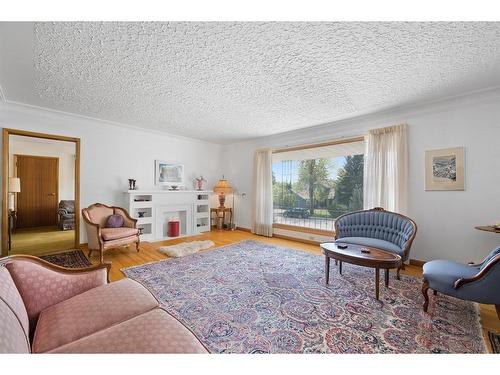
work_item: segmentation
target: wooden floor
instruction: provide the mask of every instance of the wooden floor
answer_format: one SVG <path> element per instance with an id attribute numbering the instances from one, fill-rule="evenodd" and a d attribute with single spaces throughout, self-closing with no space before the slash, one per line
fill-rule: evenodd
<path id="1" fill-rule="evenodd" d="M 24 228 L 15 230 L 12 236 L 12 246 L 10 254 L 28 254 L 38 256 L 54 253 L 61 252 L 61 251 L 75 248 L 75 230 L 70 230 L 62 231 L 56 226 L 48 226 L 44 227 Z"/>
<path id="2" fill-rule="evenodd" d="M 125 277 L 119 269 L 165 259 L 169 258 L 156 250 L 161 246 L 174 244 L 188 240 L 211 240 L 215 243 L 215 247 L 218 247 L 241 241 L 250 239 L 264 242 L 317 254 L 321 253 L 318 245 L 307 244 L 289 240 L 276 238 L 268 238 L 254 235 L 244 231 L 237 230 L 235 231 L 213 231 L 197 236 L 167 241 L 151 243 L 145 242 L 141 244 L 139 253 L 136 252 L 134 246 L 127 248 L 114 249 L 110 250 L 105 253 L 105 261 L 112 262 L 112 266 L 109 280 L 114 281 Z M 489 331 L 500 332 L 500 321 L 497 316 L 494 306 L 484 305 L 480 305 L 481 322 L 483 333 L 488 350 L 491 352 L 491 346 L 487 336 Z M 421 267 L 415 266 L 406 266 L 406 270 L 402 271 L 403 274 L 411 275 L 417 277 L 421 277 L 422 273 Z M 91 258 L 92 263 L 99 263 L 99 257 L 95 251 Z M 433 294 L 429 293 L 431 299 Z"/>

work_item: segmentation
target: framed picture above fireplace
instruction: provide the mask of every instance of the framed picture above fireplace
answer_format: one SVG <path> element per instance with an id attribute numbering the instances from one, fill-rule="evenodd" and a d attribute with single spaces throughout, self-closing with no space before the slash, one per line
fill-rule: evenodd
<path id="1" fill-rule="evenodd" d="M 185 186 L 184 175 L 184 165 L 176 163 L 171 163 L 159 160 L 155 160 L 155 186 L 164 186 L 173 188 L 177 187 L 177 188 Z"/>

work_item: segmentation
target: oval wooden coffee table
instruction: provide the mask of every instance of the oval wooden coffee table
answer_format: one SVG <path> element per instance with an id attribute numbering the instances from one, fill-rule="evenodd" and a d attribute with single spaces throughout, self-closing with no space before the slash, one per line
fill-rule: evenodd
<path id="1" fill-rule="evenodd" d="M 380 269 L 385 269 L 385 286 L 389 287 L 389 269 L 399 268 L 402 264 L 402 260 L 399 255 L 377 248 L 351 244 L 343 244 L 338 242 L 336 243 L 324 243 L 320 245 L 325 258 L 325 270 L 326 284 L 329 284 L 330 259 L 332 258 L 339 262 L 339 273 L 342 274 L 342 262 L 346 262 L 352 264 L 376 269 L 375 270 L 375 294 L 377 301 L 379 298 L 379 289 Z M 337 246 L 347 245 L 347 248 L 342 249 Z"/>

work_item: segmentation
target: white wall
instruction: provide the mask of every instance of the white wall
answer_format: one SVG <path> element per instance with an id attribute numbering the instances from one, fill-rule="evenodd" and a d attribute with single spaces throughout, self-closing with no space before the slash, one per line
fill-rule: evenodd
<path id="1" fill-rule="evenodd" d="M 59 158 L 59 179 L 58 183 L 59 191 L 59 200 L 74 200 L 75 174 L 75 144 L 72 142 L 65 142 L 50 140 L 42 140 L 42 142 L 37 142 L 36 139 L 19 136 L 11 136 L 9 142 L 9 176 L 14 176 L 13 159 L 14 155 L 28 155 L 54 157 Z"/>
<path id="2" fill-rule="evenodd" d="M 96 202 L 114 205 L 125 205 L 124 191 L 128 189 L 128 178 L 136 178 L 139 188 L 152 188 L 154 184 L 154 160 L 158 159 L 184 163 L 186 180 L 190 182 L 198 175 L 202 174 L 208 182 L 207 187 L 211 188 L 219 177 L 221 146 L 203 141 L 120 126 L 97 120 L 10 103 L 0 103 L 0 127 L 28 130 L 38 132 L 77 137 L 81 139 L 81 184 L 80 203 L 82 208 Z M 85 228 L 81 226 L 81 242 L 86 242 Z"/>
<path id="3" fill-rule="evenodd" d="M 236 225 L 249 228 L 251 224 L 252 174 L 252 161 L 254 149 L 265 147 L 281 147 L 311 143 L 365 134 L 367 130 L 406 122 L 410 129 L 409 214 L 418 224 L 418 233 L 410 255 L 412 259 L 426 260 L 442 258 L 460 261 L 479 260 L 494 247 L 500 245 L 500 235 L 476 230 L 474 226 L 500 221 L 500 89 L 431 104 L 347 120 L 289 133 L 226 146 L 223 149 L 223 160 L 227 161 L 224 172 L 240 193 L 247 192 L 247 198 L 238 197 L 236 205 Z M 466 191 L 424 191 L 424 150 L 465 145 L 466 155 Z"/>

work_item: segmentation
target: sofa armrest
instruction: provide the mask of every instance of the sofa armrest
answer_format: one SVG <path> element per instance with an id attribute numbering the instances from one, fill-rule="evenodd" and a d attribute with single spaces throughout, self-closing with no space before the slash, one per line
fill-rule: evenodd
<path id="1" fill-rule="evenodd" d="M 101 226 L 88 220 L 86 216 L 82 215 L 86 229 L 87 235 L 88 248 L 92 250 L 100 250 L 103 244 L 103 239 L 101 233 Z"/>
<path id="2" fill-rule="evenodd" d="M 126 210 L 122 208 L 118 207 L 114 207 L 114 212 L 115 214 L 119 214 L 123 217 L 124 221 L 123 227 L 133 228 L 136 228 L 137 220 L 137 219 L 132 218 Z"/>
<path id="3" fill-rule="evenodd" d="M 110 263 L 106 263 L 92 266 L 87 268 L 81 268 L 75 269 L 58 266 L 33 256 L 25 255 L 14 255 L 0 259 L 0 264 L 4 264 L 9 271 L 14 282 L 24 302 L 30 321 L 30 326 L 33 327 L 36 322 L 41 311 L 51 306 L 91 289 L 107 284 L 109 280 Z"/>
<path id="4" fill-rule="evenodd" d="M 59 209 L 58 210 L 58 215 L 67 215 L 69 212 L 68 213 L 67 209 L 61 208 Z"/>

